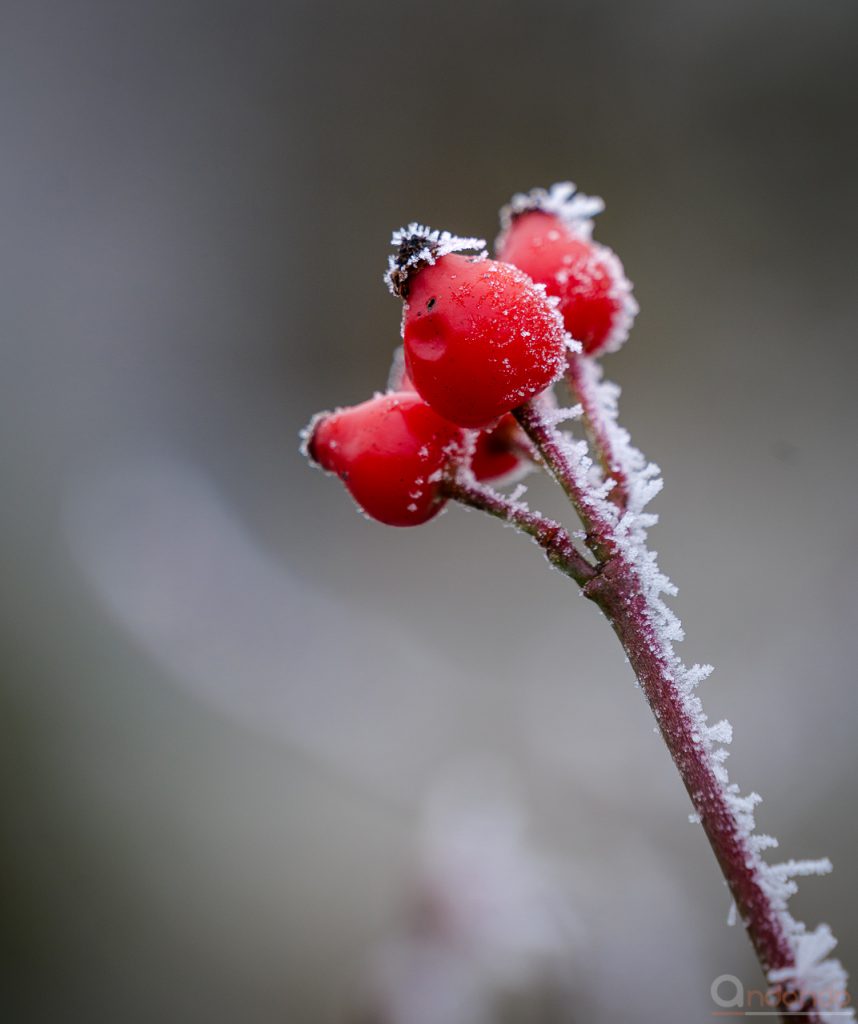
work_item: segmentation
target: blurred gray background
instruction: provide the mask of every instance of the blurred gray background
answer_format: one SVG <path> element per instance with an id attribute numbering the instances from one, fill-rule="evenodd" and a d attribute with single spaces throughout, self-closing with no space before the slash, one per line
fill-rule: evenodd
<path id="1" fill-rule="evenodd" d="M 856 442 L 858 6 L 851 0 L 462 3 L 3 2 L 0 6 L 0 304 L 3 467 L 0 745 L 3 1019 L 18 1022 L 343 1022 L 371 1020 L 466 1024 L 476 1020 L 686 1022 L 711 1019 L 710 982 L 723 972 L 760 984 L 746 938 L 725 924 L 729 900 L 681 786 L 609 629 L 525 540 L 459 508 L 420 530 L 396 531 L 364 522 L 336 482 L 310 471 L 297 452 L 297 431 L 318 408 L 360 401 L 384 384 L 401 312 L 380 282 L 391 230 L 410 220 L 494 238 L 497 208 L 515 191 L 568 178 L 608 201 L 596 235 L 622 255 L 642 308 L 632 339 L 606 369 L 623 386 L 622 419 L 667 477 L 653 542 L 679 589 L 687 658 L 716 664 L 702 692 L 710 716 L 734 722 L 732 777 L 766 797 L 757 819 L 790 856 L 832 856 L 834 876 L 804 881 L 795 913 L 833 925 L 844 961 L 858 971 L 854 789 L 858 766 Z M 536 505 L 559 512 L 549 489 L 532 480 Z M 469 893 L 485 884 L 487 910 L 469 906 Z"/>

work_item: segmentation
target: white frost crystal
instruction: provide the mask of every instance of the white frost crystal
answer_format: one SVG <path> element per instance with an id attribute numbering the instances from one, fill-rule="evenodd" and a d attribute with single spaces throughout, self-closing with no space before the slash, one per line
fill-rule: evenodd
<path id="1" fill-rule="evenodd" d="M 814 996 L 822 1022 L 855 1020 L 853 1011 L 845 1007 L 847 997 L 847 975 L 839 961 L 828 956 L 837 944 L 828 925 L 821 924 L 812 933 L 788 911 L 788 900 L 798 889 L 795 878 L 830 873 L 833 864 L 826 858 L 768 864 L 760 854 L 779 845 L 772 836 L 756 833 L 754 810 L 762 798 L 755 792 L 742 796 L 737 785 L 730 782 L 724 763 L 728 753 L 723 747 L 732 741 L 732 726 L 725 720 L 709 725 L 696 689 L 712 670 L 711 666 L 684 666 L 673 645 L 683 637 L 682 624 L 661 598 L 676 595 L 676 588 L 658 567 L 655 554 L 647 549 L 647 531 L 658 519 L 643 510 L 661 488 L 660 470 L 631 445 L 629 434 L 617 424 L 618 386 L 602 380 L 601 366 L 590 360 L 584 360 L 585 387 L 595 392 L 599 419 L 605 428 L 618 471 L 627 480 L 628 498 L 625 511 L 619 511 L 604 491 L 593 498 L 597 518 L 611 523 L 622 553 L 637 576 L 646 601 L 645 615 L 654 641 L 653 651 L 667 667 L 695 736 L 695 743 L 723 790 L 724 799 L 734 815 L 757 881 L 769 898 L 793 952 L 795 967 L 769 971 L 769 982 L 799 988 L 808 996 Z M 567 442 L 566 455 L 583 481 L 594 468 L 584 443 Z M 694 823 L 700 820 L 697 814 L 689 816 Z M 735 921 L 736 909 L 732 909 L 730 919 Z"/>
<path id="2" fill-rule="evenodd" d="M 599 197 L 591 197 L 577 191 L 576 184 L 567 181 L 554 184 L 548 189 L 536 188 L 527 193 L 518 193 L 499 211 L 503 233 L 507 230 L 515 218 L 527 212 L 536 210 L 554 215 L 563 222 L 565 226 L 579 237 L 590 239 L 592 232 L 592 218 L 601 213 L 605 207 L 604 201 Z"/>
<path id="3" fill-rule="evenodd" d="M 390 242 L 397 250 L 396 254 L 391 254 L 388 259 L 388 269 L 384 277 L 385 283 L 394 295 L 398 294 L 396 283 L 397 275 L 407 275 L 408 271 L 420 265 L 432 265 L 440 258 L 451 253 L 467 251 L 476 251 L 479 257 L 484 258 L 488 256 L 485 239 L 455 236 L 448 231 L 438 231 L 412 221 L 407 227 L 394 232 Z"/>

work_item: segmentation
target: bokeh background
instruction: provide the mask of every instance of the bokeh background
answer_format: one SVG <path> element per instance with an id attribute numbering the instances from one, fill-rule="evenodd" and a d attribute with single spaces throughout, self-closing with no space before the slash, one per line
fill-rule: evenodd
<path id="1" fill-rule="evenodd" d="M 497 208 L 515 191 L 568 178 L 608 201 L 596 235 L 621 253 L 643 309 L 631 340 L 607 370 L 623 387 L 622 420 L 667 476 L 653 542 L 681 591 L 675 606 L 689 632 L 683 655 L 717 665 L 703 692 L 710 716 L 734 722 L 733 778 L 766 797 L 757 819 L 790 856 L 832 856 L 834 876 L 804 881 L 795 913 L 834 926 L 843 959 L 857 970 L 855 781 L 858 768 L 856 440 L 858 8 L 853 0 L 466 3 L 4 1 L 0 7 L 0 415 L 3 459 L 0 718 L 2 1018 L 11 1022 L 403 1023 L 711 1020 L 710 982 L 724 972 L 760 984 L 747 940 L 725 924 L 729 897 L 611 632 L 529 544 L 482 517 L 455 509 L 422 530 L 396 531 L 364 522 L 337 483 L 309 470 L 297 451 L 297 432 L 317 408 L 359 401 L 384 384 L 401 312 L 380 282 L 391 230 L 412 219 L 493 239 Z M 549 490 L 533 479 L 536 505 L 559 511 Z"/>

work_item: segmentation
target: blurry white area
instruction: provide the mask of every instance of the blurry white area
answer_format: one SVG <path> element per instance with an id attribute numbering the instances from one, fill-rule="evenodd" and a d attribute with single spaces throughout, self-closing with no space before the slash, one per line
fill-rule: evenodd
<path id="1" fill-rule="evenodd" d="M 496 668 L 465 675 L 431 631 L 408 632 L 409 615 L 390 622 L 375 607 L 341 599 L 299 578 L 258 542 L 203 473 L 186 459 L 130 456 L 73 476 L 63 504 L 64 535 L 80 570 L 109 615 L 170 678 L 230 719 L 302 752 L 321 773 L 330 773 L 405 823 L 427 791 L 434 791 L 423 820 L 411 913 L 377 954 L 373 994 L 394 1024 L 489 1020 L 497 997 L 536 982 L 606 1020 L 639 999 L 653 1007 L 663 1003 L 665 965 L 681 961 L 684 971 L 671 981 L 674 1005 L 693 1005 L 708 988 L 707 944 L 728 942 L 708 921 L 703 906 L 683 900 L 677 857 L 692 850 L 688 872 L 714 892 L 719 888 L 717 870 L 698 830 L 685 824 L 684 795 L 606 627 L 600 642 L 576 640 L 569 672 L 557 672 L 563 649 L 547 603 L 507 658 L 512 687 Z M 438 774 L 487 743 L 498 756 L 527 764 L 567 862 L 559 873 L 531 848 L 525 832 L 525 804 L 499 785 L 476 791 L 458 775 L 438 788 Z M 571 595 L 556 620 L 570 617 L 577 632 L 590 609 Z M 456 513 L 458 529 L 498 530 L 496 525 Z M 653 844 L 653 820 L 665 822 L 670 839 Z M 391 907 L 408 895 L 394 885 L 386 894 Z M 828 847 L 786 851 L 800 856 L 828 852 Z M 507 532 L 500 538 L 515 558 L 515 538 Z M 524 544 L 524 557 L 538 560 L 538 553 Z M 478 619 L 480 608 L 459 597 Z"/>
<path id="2" fill-rule="evenodd" d="M 76 476 L 64 502 L 64 533 L 76 562 L 106 611 L 171 678 L 228 717 L 303 752 L 321 772 L 334 772 L 349 788 L 358 783 L 370 800 L 406 816 L 432 790 L 420 831 L 414 913 L 379 955 L 378 993 L 394 1021 L 480 1021 L 499 993 L 549 979 L 562 997 L 570 978 L 570 958 L 589 965 L 577 997 L 607 1013 L 620 1012 L 638 990 L 660 999 L 659 970 L 614 972 L 604 954 L 638 942 L 637 919 L 651 912 L 655 891 L 668 901 L 675 895 L 668 862 L 648 842 L 620 779 L 656 740 L 644 727 L 604 758 L 605 735 L 570 727 L 607 700 L 603 691 L 572 685 L 577 678 L 598 677 L 598 654 L 581 649 L 572 678 L 555 673 L 553 645 L 538 656 L 539 634 L 522 648 L 530 660 L 520 690 L 506 696 L 520 732 L 512 747 L 528 746 L 537 780 L 551 779 L 562 811 L 553 831 L 571 848 L 576 868 L 549 863 L 532 849 L 526 834 L 524 804 L 498 767 L 455 771 L 439 787 L 438 776 L 481 744 L 479 727 L 496 681 L 489 676 L 466 678 L 417 638 L 381 620 L 375 611 L 345 603 L 296 578 L 257 543 L 208 480 L 189 462 L 154 456 L 106 463 L 96 472 Z M 657 957 L 681 956 L 689 1000 L 706 980 L 691 970 L 695 911 L 674 910 L 645 927 L 658 938 Z M 613 718 L 644 718 L 629 679 Z M 668 783 L 675 819 L 682 822 L 680 789 Z M 642 965 L 651 953 L 630 948 L 627 955 Z M 618 858 L 629 868 L 621 880 L 614 877 Z M 508 740 L 489 741 L 509 758 Z M 616 851 L 605 861 L 605 845 Z M 578 835 L 577 822 L 590 822 Z"/>
<path id="3" fill-rule="evenodd" d="M 515 983 L 528 973 L 529 960 L 562 952 L 575 934 L 581 939 L 567 893 L 563 892 L 558 864 L 552 864 L 531 845 L 525 808 L 498 765 L 485 764 L 449 778 L 430 797 L 423 824 L 419 871 L 422 906 L 439 933 L 449 935 L 454 942 L 473 949 L 475 957 L 484 961 L 486 973 L 502 982 Z"/>
<path id="4" fill-rule="evenodd" d="M 407 909 L 371 958 L 366 987 L 371 1024 L 476 1024 L 505 1018 L 498 1009 L 512 998 L 545 1024 L 592 1020 L 622 1020 L 631 1005 L 664 1009 L 668 1020 L 674 1008 L 695 1005 L 708 984 L 697 907 L 677 900 L 676 879 L 668 861 L 631 825 L 607 826 L 601 840 L 612 853 L 580 846 L 573 857 L 548 853 L 529 823 L 525 794 L 500 764 L 482 759 L 450 768 L 431 790 L 423 810 L 410 884 L 398 897 Z M 666 990 L 664 964 L 683 964 L 682 971 L 671 974 Z"/>
<path id="5" fill-rule="evenodd" d="M 504 995 L 515 993 L 533 998 L 544 988 L 553 990 L 555 1004 L 564 1010 L 556 1019 L 567 1019 L 584 941 L 584 930 L 574 911 L 571 888 L 564 877 L 569 871 L 546 857 L 529 836 L 524 806 L 498 768 L 485 763 L 449 775 L 430 795 L 422 820 L 407 913 L 373 956 L 368 982 L 368 1003 L 378 1024 L 478 1024 L 496 1019 L 498 1003 Z"/>
<path id="6" fill-rule="evenodd" d="M 414 638 L 385 627 L 378 616 L 336 600 L 293 576 L 254 541 L 211 484 L 189 463 L 154 457 L 109 465 L 91 477 L 77 477 L 66 501 L 64 519 L 68 542 L 78 564 L 108 612 L 171 677 L 232 718 L 295 746 L 350 778 L 371 787 L 379 797 L 401 801 L 421 781 L 438 745 L 457 735 L 457 698 L 467 688 L 453 670 L 438 675 Z"/>

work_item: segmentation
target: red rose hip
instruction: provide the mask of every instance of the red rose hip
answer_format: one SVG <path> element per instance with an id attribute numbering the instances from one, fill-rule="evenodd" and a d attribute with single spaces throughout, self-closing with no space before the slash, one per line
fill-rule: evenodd
<path id="1" fill-rule="evenodd" d="M 478 431 L 471 455 L 470 468 L 476 480 L 482 482 L 496 481 L 511 478 L 529 463 L 526 455 L 528 444 L 526 436 L 511 413 L 506 413 L 494 427 Z M 388 381 L 389 388 L 394 391 L 416 391 L 405 366 L 404 352 L 401 346 L 395 350 Z"/>
<path id="2" fill-rule="evenodd" d="M 405 527 L 419 525 L 433 518 L 445 505 L 441 484 L 444 472 L 462 453 L 463 431 L 441 417 L 414 392 L 396 392 L 377 396 L 363 404 L 316 416 L 304 433 L 304 450 L 309 458 L 323 469 L 339 476 L 357 503 L 368 516 L 388 525 Z"/>
<path id="3" fill-rule="evenodd" d="M 516 265 L 535 281 L 544 285 L 548 294 L 558 297 L 566 329 L 583 347 L 585 353 L 593 356 L 617 349 L 626 338 L 638 309 L 621 263 L 612 250 L 591 240 L 592 216 L 603 208 L 601 200 L 575 193 L 573 184 L 563 183 L 547 191 L 538 189 L 526 195 L 518 195 L 501 213 L 503 229 L 496 246 L 499 258 Z"/>
<path id="4" fill-rule="evenodd" d="M 406 367 L 417 391 L 440 415 L 464 427 L 485 427 L 552 384 L 562 372 L 568 339 L 553 302 L 522 271 L 484 256 L 466 256 L 455 250 L 480 246 L 480 240 L 462 240 L 413 225 L 393 236 L 399 252 L 391 260 L 387 278 L 392 291 L 404 299 L 403 335 Z"/>
<path id="5" fill-rule="evenodd" d="M 527 439 L 513 415 L 508 413 L 502 417 L 494 428 L 482 431 L 478 434 L 471 459 L 471 470 L 475 479 L 481 482 L 501 481 L 516 477 L 528 465 L 528 461 L 521 454 L 526 451 Z"/>

